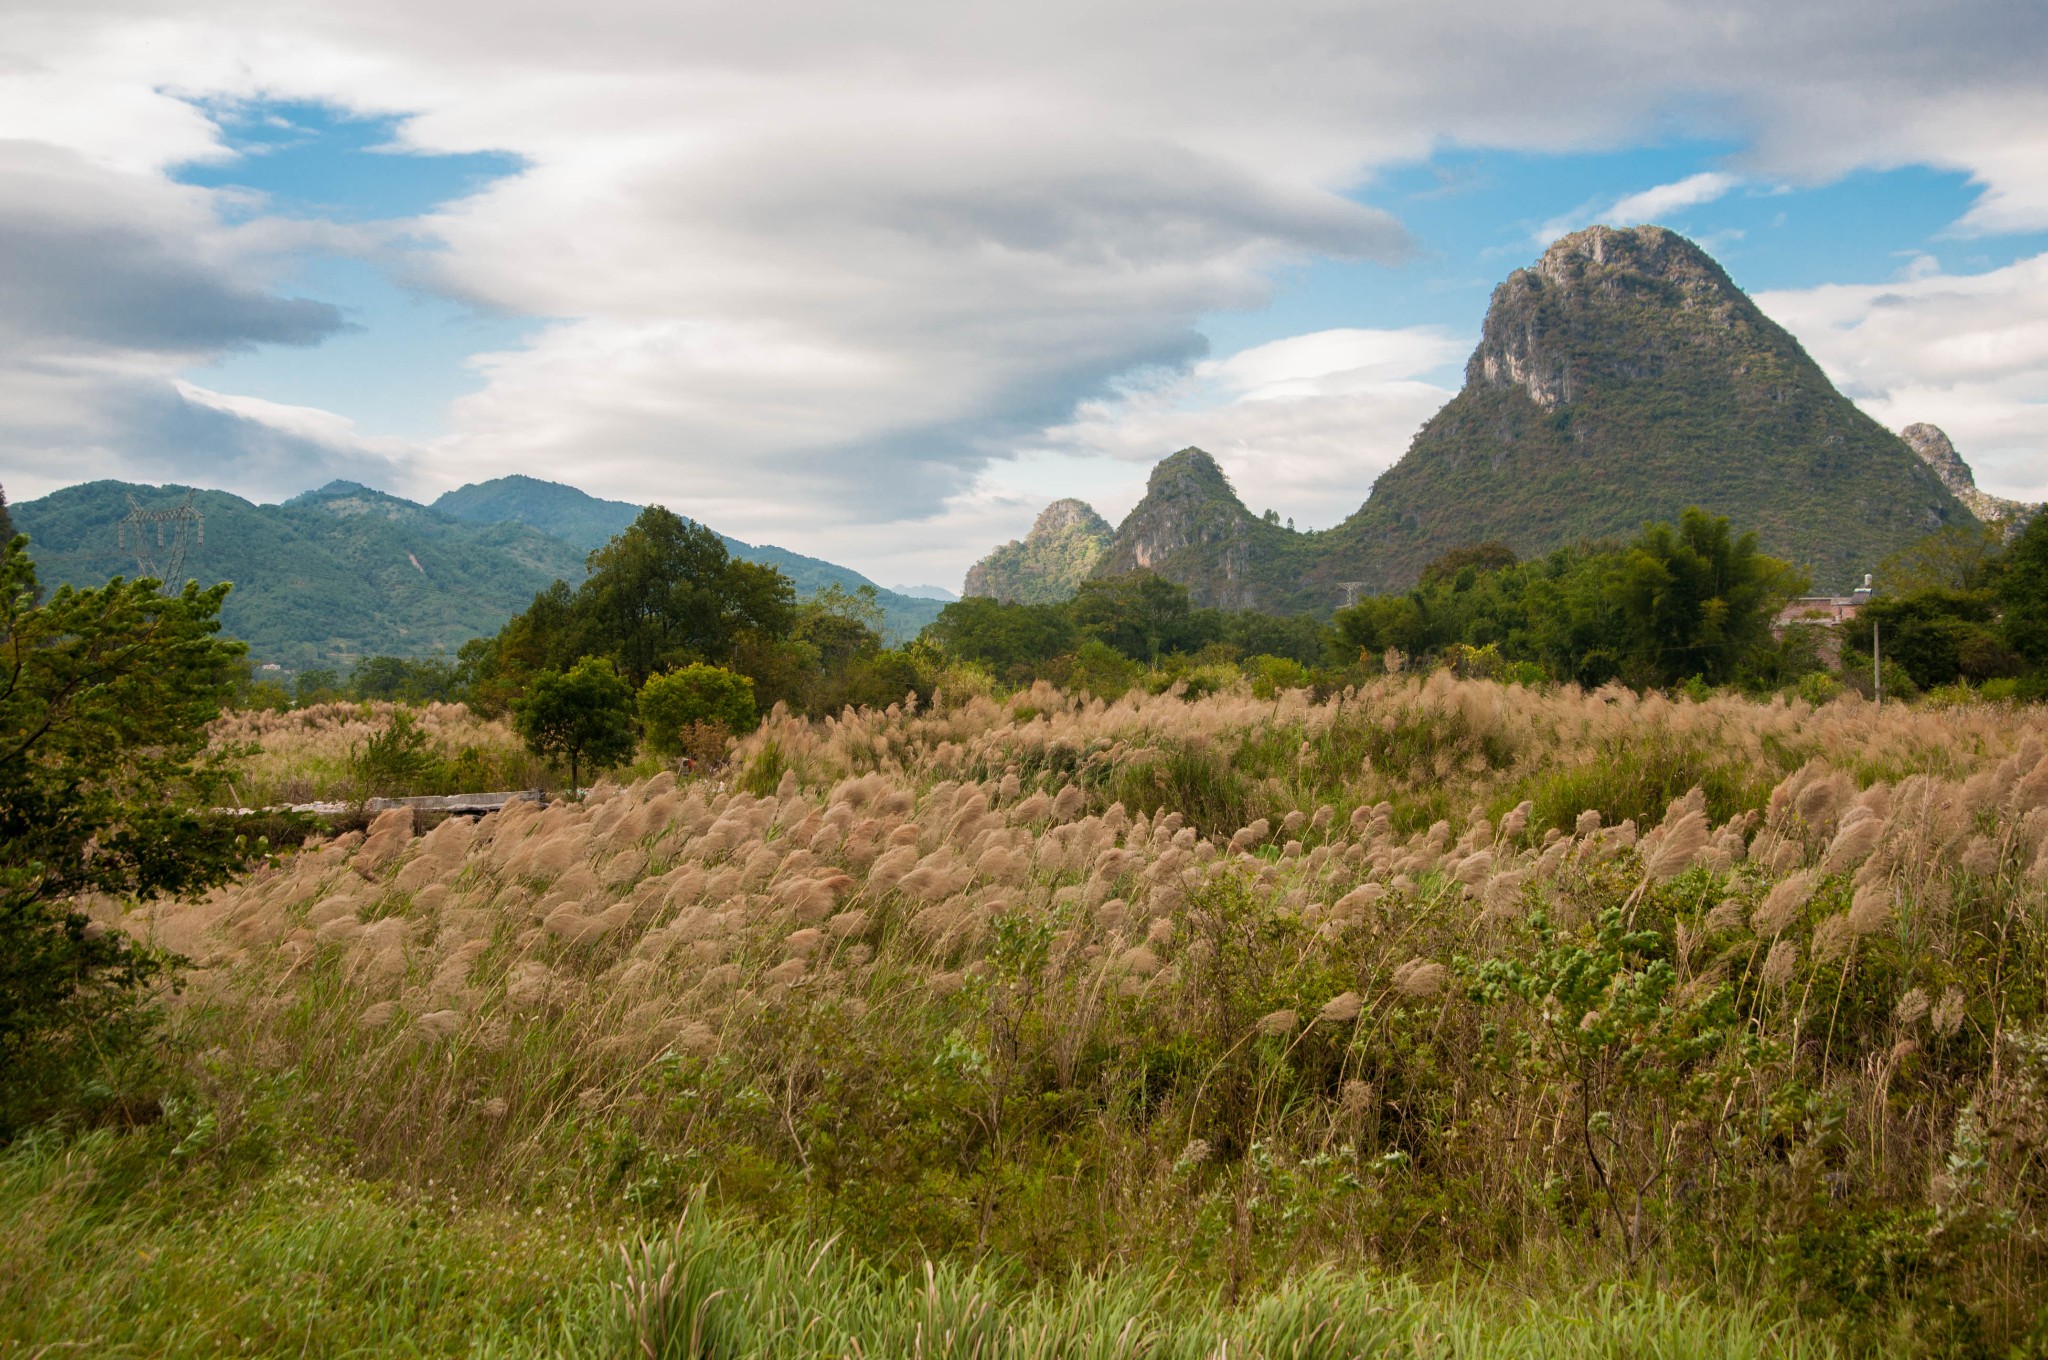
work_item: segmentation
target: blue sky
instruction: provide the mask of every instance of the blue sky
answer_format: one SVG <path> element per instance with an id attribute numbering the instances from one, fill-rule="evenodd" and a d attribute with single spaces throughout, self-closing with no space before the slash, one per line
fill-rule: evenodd
<path id="1" fill-rule="evenodd" d="M 532 319 L 494 312 L 408 284 L 409 252 L 400 243 L 372 258 L 310 251 L 294 257 L 284 290 L 340 307 L 347 327 L 314 349 L 267 346 L 234 351 L 188 372 L 203 385 L 289 405 L 323 408 L 347 415 L 368 432 L 423 439 L 445 432 L 448 401 L 481 385 L 465 363 L 475 353 L 517 346 L 532 327 Z M 521 158 L 504 152 L 429 154 L 403 147 L 398 116 L 356 116 L 328 104 L 258 101 L 202 103 L 200 107 L 222 127 L 226 155 L 174 167 L 175 181 L 224 192 L 233 215 L 283 217 L 350 224 L 404 223 L 520 170 Z"/>
<path id="2" fill-rule="evenodd" d="M 1188 442 L 1212 449 L 1254 505 L 1320 527 L 1352 511 L 1459 380 L 1492 287 L 1560 231 L 1597 221 L 1654 220 L 1699 239 L 1877 420 L 1943 424 L 1991 491 L 2048 497 L 2048 14 L 2037 0 L 1752 0 L 1647 9 L 1630 0 L 1329 2 L 1325 0 L 1048 0 L 1027 9 L 895 0 L 883 5 L 641 6 L 622 0 L 511 10 L 473 0 L 355 0 L 347 7 L 184 0 L 142 24 L 120 0 L 28 0 L 0 46 L 0 434 L 9 494 L 24 498 L 85 477 L 197 482 L 275 500 L 340 475 L 416 496 L 513 471 L 566 481 L 603 496 L 670 503 L 735 535 L 843 560 L 879 579 L 949 582 L 1056 496 L 1083 494 L 1114 519 L 1135 500 L 1154 461 Z"/>

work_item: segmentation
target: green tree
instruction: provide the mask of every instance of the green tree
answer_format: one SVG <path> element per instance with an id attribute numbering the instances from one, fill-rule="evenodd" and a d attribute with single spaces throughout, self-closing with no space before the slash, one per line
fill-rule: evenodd
<path id="1" fill-rule="evenodd" d="M 2048 513 L 2037 514 L 2022 534 L 2010 546 L 2000 564 L 1996 590 L 2003 609 L 2002 625 L 2007 644 L 2036 668 L 2048 667 Z"/>
<path id="2" fill-rule="evenodd" d="M 315 668 L 300 672 L 294 681 L 293 694 L 294 705 L 300 707 L 335 701 L 344 697 L 343 683 L 337 672 L 331 669 Z"/>
<path id="3" fill-rule="evenodd" d="M 795 623 L 794 591 L 787 578 L 773 568 L 732 558 L 718 534 L 656 505 L 645 509 L 631 527 L 589 557 L 590 576 L 576 593 L 569 633 L 578 654 L 610 656 L 622 674 L 636 685 L 678 661 L 728 661 L 738 640 L 751 632 L 779 638 Z"/>
<path id="4" fill-rule="evenodd" d="M 1873 628 L 1878 631 L 1884 661 L 1898 664 L 1922 690 L 1964 679 L 1978 682 L 2017 674 L 2024 668 L 2022 660 L 2003 644 L 1996 621 L 1997 599 L 1989 592 L 1930 588 L 1903 595 L 1881 594 L 1866 604 L 1853 625 L 1845 626 L 1843 635 L 1846 647 L 1867 660 L 1871 653 Z"/>
<path id="5" fill-rule="evenodd" d="M 2004 541 L 2000 526 L 1972 523 L 1945 526 L 1882 560 L 1875 574 L 1876 586 L 1887 594 L 1907 595 L 1926 590 L 1968 591 L 1984 585 L 1993 562 L 1999 558 Z"/>
<path id="6" fill-rule="evenodd" d="M 455 666 L 440 658 L 412 659 L 389 656 L 375 656 L 362 659 L 352 670 L 348 685 L 351 696 L 357 699 L 419 705 L 434 702 L 450 702 L 459 696 L 459 678 Z"/>
<path id="7" fill-rule="evenodd" d="M 633 690 L 605 657 L 583 657 L 565 672 L 548 670 L 532 677 L 523 695 L 512 704 L 515 728 L 535 755 L 554 764 L 567 763 L 572 793 L 580 790 L 580 769 L 586 764 L 602 770 L 625 762 L 634 754 Z"/>
<path id="8" fill-rule="evenodd" d="M 167 961 L 115 932 L 98 932 L 70 904 L 86 892 L 129 897 L 196 892 L 221 882 L 246 862 L 249 853 L 234 819 L 197 812 L 219 772 L 208 753 L 206 728 L 233 693 L 243 644 L 218 638 L 218 616 L 228 585 L 164 596 L 157 581 L 115 579 L 94 590 L 61 587 L 42 604 L 24 538 L 9 541 L 0 564 L 0 1136 L 63 1105 L 76 1094 L 88 1070 L 125 1051 L 148 1027 L 144 991 Z"/>
<path id="9" fill-rule="evenodd" d="M 584 656 L 604 656 L 635 686 L 666 668 L 695 661 L 732 665 L 749 643 L 786 639 L 797 619 L 793 586 L 777 569 L 733 558 L 716 533 L 658 506 L 645 509 L 630 527 L 587 557 L 588 578 L 574 590 L 561 580 L 536 595 L 528 609 L 511 619 L 489 645 L 463 648 L 459 672 L 469 696 L 488 711 L 510 702 L 529 676 L 543 670 L 564 671 Z"/>
<path id="10" fill-rule="evenodd" d="M 1188 589 L 1146 570 L 1118 576 L 1095 578 L 1085 581 L 1066 609 L 1083 637 L 1099 640 L 1130 659 L 1149 664 L 1170 652 L 1193 652 L 1212 639 L 1191 606 Z"/>
<path id="11" fill-rule="evenodd" d="M 840 672 L 860 658 L 876 653 L 882 648 L 885 613 L 874 585 L 863 585 L 851 593 L 835 582 L 827 585 L 797 607 L 793 637 L 817 649 L 819 666 L 828 674 Z"/>
<path id="12" fill-rule="evenodd" d="M 1454 580 L 1467 573 L 1467 587 L 1479 575 L 1515 565 L 1519 559 L 1509 546 L 1497 539 L 1451 549 L 1423 567 L 1419 575 L 1418 585 L 1425 588 L 1439 581 Z"/>
<path id="13" fill-rule="evenodd" d="M 1038 668 L 1074 647 L 1075 628 L 1064 604 L 1005 604 L 986 596 L 971 596 L 945 605 L 937 619 L 925 629 L 923 637 L 950 660 L 978 664 L 1009 682 L 1028 681 Z"/>
<path id="14" fill-rule="evenodd" d="M 1677 524 L 1648 524 L 1618 562 L 1610 587 L 1628 624 L 1628 677 L 1640 683 L 1670 685 L 1696 675 L 1714 684 L 1730 680 L 1748 649 L 1767 643 L 1777 610 L 1806 587 L 1806 578 L 1785 562 L 1763 555 L 1753 533 L 1735 537 L 1727 519 L 1688 506 Z"/>
<path id="15" fill-rule="evenodd" d="M 638 710 L 649 749 L 669 757 L 682 751 L 682 733 L 694 724 L 709 723 L 735 734 L 753 728 L 756 716 L 753 678 L 719 667 L 695 663 L 651 678 L 638 694 Z"/>

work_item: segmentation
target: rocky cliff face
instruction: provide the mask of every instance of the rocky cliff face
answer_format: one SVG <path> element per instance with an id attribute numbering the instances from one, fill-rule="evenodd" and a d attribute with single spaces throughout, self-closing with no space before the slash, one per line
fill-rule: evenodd
<path id="1" fill-rule="evenodd" d="M 1146 495 L 1120 525 L 1095 574 L 1108 576 L 1146 569 L 1186 586 L 1196 606 L 1283 611 L 1300 606 L 1297 589 L 1316 535 L 1297 533 L 1253 515 L 1242 503 L 1225 474 L 1208 452 L 1190 447 L 1172 455 L 1153 468 Z"/>
<path id="2" fill-rule="evenodd" d="M 1583 540 L 1632 537 L 1646 520 L 1670 520 L 1694 504 L 1757 534 L 1765 550 L 1809 570 L 1817 589 L 1846 589 L 1886 556 L 1945 524 L 1971 522 L 1971 511 L 1926 461 L 1842 396 L 1792 336 L 1762 313 L 1705 251 L 1668 229 L 1595 227 L 1564 237 L 1496 288 L 1461 391 L 1429 421 L 1357 513 L 1323 534 L 1297 534 L 1250 515 L 1210 456 L 1191 448 L 1168 457 L 1096 568 L 1098 575 L 1148 568 L 1185 585 L 1202 604 L 1322 612 L 1342 603 L 1354 583 L 1375 591 L 1406 590 L 1428 562 L 1457 547 L 1499 539 L 1525 559 Z"/>
<path id="3" fill-rule="evenodd" d="M 1089 505 L 1075 498 L 1053 501 L 1039 515 L 1026 538 L 1003 545 L 968 570 L 963 593 L 967 596 L 989 596 L 1008 603 L 1050 603 L 1070 598 L 1102 558 L 1114 531 Z"/>
<path id="4" fill-rule="evenodd" d="M 1809 569 L 1819 589 L 1844 587 L 1890 552 L 1968 513 L 1949 489 L 1900 441 L 1841 396 L 1793 337 L 1762 313 L 1699 246 L 1663 228 L 1590 228 L 1563 238 L 1496 288 L 1462 391 L 1425 425 L 1403 460 L 1382 477 L 1361 512 L 1330 532 L 1326 551 L 1309 574 L 1329 592 L 1345 576 L 1383 590 L 1407 588 L 1427 562 L 1456 546 L 1498 538 L 1526 558 L 1578 540 L 1630 535 L 1643 523 L 1698 505 L 1758 534 L 1765 550 Z"/>
<path id="5" fill-rule="evenodd" d="M 1951 493 L 1980 521 L 1986 523 L 2003 522 L 2012 533 L 2024 526 L 2043 507 L 1990 495 L 1977 488 L 1972 470 L 1955 449 L 1945 432 L 1932 424 L 1916 423 L 1901 430 L 1901 438 L 1928 466 Z"/>

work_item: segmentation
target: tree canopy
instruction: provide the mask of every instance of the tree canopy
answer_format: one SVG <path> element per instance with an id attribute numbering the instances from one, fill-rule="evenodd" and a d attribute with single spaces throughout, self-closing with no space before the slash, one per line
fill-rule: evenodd
<path id="1" fill-rule="evenodd" d="M 645 509 L 628 529 L 588 556 L 589 576 L 574 590 L 560 580 L 536 596 L 528 609 L 510 621 L 489 651 L 465 652 L 465 659 L 483 671 L 512 674 L 566 668 L 583 656 L 605 656 L 634 687 L 667 667 L 696 661 L 725 665 L 749 637 L 786 635 L 797 620 L 794 592 L 787 578 L 773 568 L 733 558 L 716 533 L 656 505 Z"/>
<path id="2" fill-rule="evenodd" d="M 194 892 L 221 882 L 246 861 L 248 851 L 233 820 L 198 812 L 210 773 L 206 729 L 234 690 L 244 646 L 216 635 L 227 584 L 164 596 L 157 581 L 115 579 L 98 589 L 59 588 L 43 603 L 23 539 L 14 539 L 0 560 L 0 1132 L 39 1094 L 50 1098 L 86 1051 L 103 1051 L 161 960 L 112 933 L 97 933 L 70 903 L 86 892 L 131 897 Z"/>
<path id="3" fill-rule="evenodd" d="M 544 670 L 530 679 L 523 694 L 513 705 L 514 726 L 537 757 L 569 766 L 571 792 L 579 789 L 583 767 L 610 768 L 630 760 L 636 747 L 633 688 L 617 674 L 609 658 L 586 655 L 565 671 Z"/>
<path id="4" fill-rule="evenodd" d="M 1335 627 L 1348 644 L 1363 651 L 1438 652 L 1455 643 L 1495 647 L 1502 656 L 1539 665 L 1550 675 L 1594 685 L 1616 678 L 1639 686 L 1672 685 L 1696 676 L 1712 684 L 1732 681 L 1747 658 L 1770 645 L 1773 620 L 1784 603 L 1806 587 L 1805 578 L 1787 564 L 1760 553 L 1754 535 L 1734 535 L 1726 519 L 1688 508 L 1676 524 L 1650 524 L 1628 544 L 1591 544 L 1557 551 L 1535 562 L 1486 565 L 1499 557 L 1478 549 L 1424 572 L 1424 583 L 1405 595 L 1368 598 L 1336 614 Z"/>

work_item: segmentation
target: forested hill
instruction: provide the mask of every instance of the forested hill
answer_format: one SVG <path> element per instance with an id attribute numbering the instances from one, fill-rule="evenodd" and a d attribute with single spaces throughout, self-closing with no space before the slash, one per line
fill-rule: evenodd
<path id="1" fill-rule="evenodd" d="M 469 638 L 494 633 L 554 580 L 582 581 L 586 553 L 610 538 L 605 523 L 629 524 L 639 508 L 600 500 L 568 487 L 526 479 L 501 479 L 529 483 L 493 500 L 494 482 L 452 493 L 459 515 L 344 481 L 276 505 L 261 505 L 221 491 L 192 490 L 192 507 L 203 516 L 203 541 L 189 541 L 180 575 L 209 583 L 226 579 L 236 584 L 223 611 L 224 628 L 250 643 L 252 658 L 298 670 L 316 666 L 346 668 L 359 656 L 451 654 Z M 136 504 L 149 511 L 181 505 L 189 488 L 102 481 L 75 486 L 9 507 L 16 529 L 29 535 L 43 585 L 98 585 L 114 575 L 136 576 L 140 567 L 133 537 L 124 551 L 119 524 Z M 866 581 L 855 572 L 778 549 L 727 541 L 735 555 L 777 566 L 790 574 L 801 596 L 835 581 L 850 590 Z M 891 636 L 913 636 L 942 606 L 881 591 Z M 175 531 L 166 525 L 163 549 L 150 529 L 146 545 L 159 573 L 166 571 Z"/>
<path id="2" fill-rule="evenodd" d="M 279 505 L 261 505 L 221 491 L 197 490 L 191 503 L 203 516 L 203 541 L 189 544 L 180 575 L 207 583 L 224 580 L 235 583 L 222 614 L 225 629 L 250 643 L 253 658 L 294 668 L 346 665 L 365 654 L 420 656 L 453 651 L 471 637 L 491 632 L 557 578 L 578 582 L 584 574 L 582 549 L 519 524 L 463 524 L 407 500 L 348 483 L 336 483 Z M 131 529 L 128 552 L 119 547 L 119 523 L 135 504 L 159 510 L 182 504 L 187 488 L 102 481 L 72 487 L 11 507 L 47 589 L 61 583 L 96 586 L 115 574 L 133 577 L 140 570 Z M 158 550 L 154 530 L 145 532 L 159 572 L 166 571 L 173 530 L 165 528 L 165 549 Z"/>
<path id="3" fill-rule="evenodd" d="M 515 523 L 531 526 L 587 550 L 601 546 L 637 518 L 642 507 L 627 502 L 597 498 L 570 486 L 517 474 L 463 486 L 440 496 L 431 508 L 455 520 L 471 523 Z M 850 592 L 875 583 L 849 568 L 775 546 L 751 544 L 721 533 L 719 537 L 735 557 L 777 568 L 790 578 L 801 597 L 835 584 Z M 886 617 L 886 632 L 892 642 L 908 640 L 935 618 L 945 602 L 904 595 L 876 586 Z"/>
<path id="4" fill-rule="evenodd" d="M 1763 313 L 1700 246 L 1673 232 L 1649 225 L 1627 230 L 1595 226 L 1558 240 L 1533 267 L 1516 271 L 1496 289 L 1462 391 L 1426 424 L 1403 459 L 1379 479 L 1363 509 L 1328 534 L 1316 577 L 1331 592 L 1343 578 L 1404 590 L 1428 561 L 1460 545 L 1498 539 L 1525 557 L 1583 538 L 1623 536 L 1694 504 L 1758 534 L 1764 550 L 1806 569 L 1822 590 L 1846 589 L 1885 557 L 1944 525 L 1974 523 L 1969 512 L 1906 443 L 1843 397 L 1793 336 Z"/>
<path id="5" fill-rule="evenodd" d="M 1185 449 L 1156 466 L 1146 496 L 1120 526 L 1093 571 L 1106 576 L 1145 567 L 1187 587 L 1196 603 L 1279 612 L 1328 610 L 1355 594 L 1408 590 L 1428 562 L 1460 547 L 1496 540 L 1524 559 L 1588 539 L 1629 538 L 1645 521 L 1667 521 L 1694 505 L 1757 533 L 1765 551 L 1807 570 L 1818 590 L 1847 589 L 1882 559 L 1945 525 L 1972 524 L 1971 514 L 1915 450 L 1843 397 L 1794 337 L 1764 314 L 1698 245 L 1661 227 L 1593 228 L 1566 236 L 1496 289 L 1462 390 L 1422 428 L 1404 458 L 1379 478 L 1361 509 L 1329 531 L 1299 534 L 1247 509 L 1211 456 Z"/>

